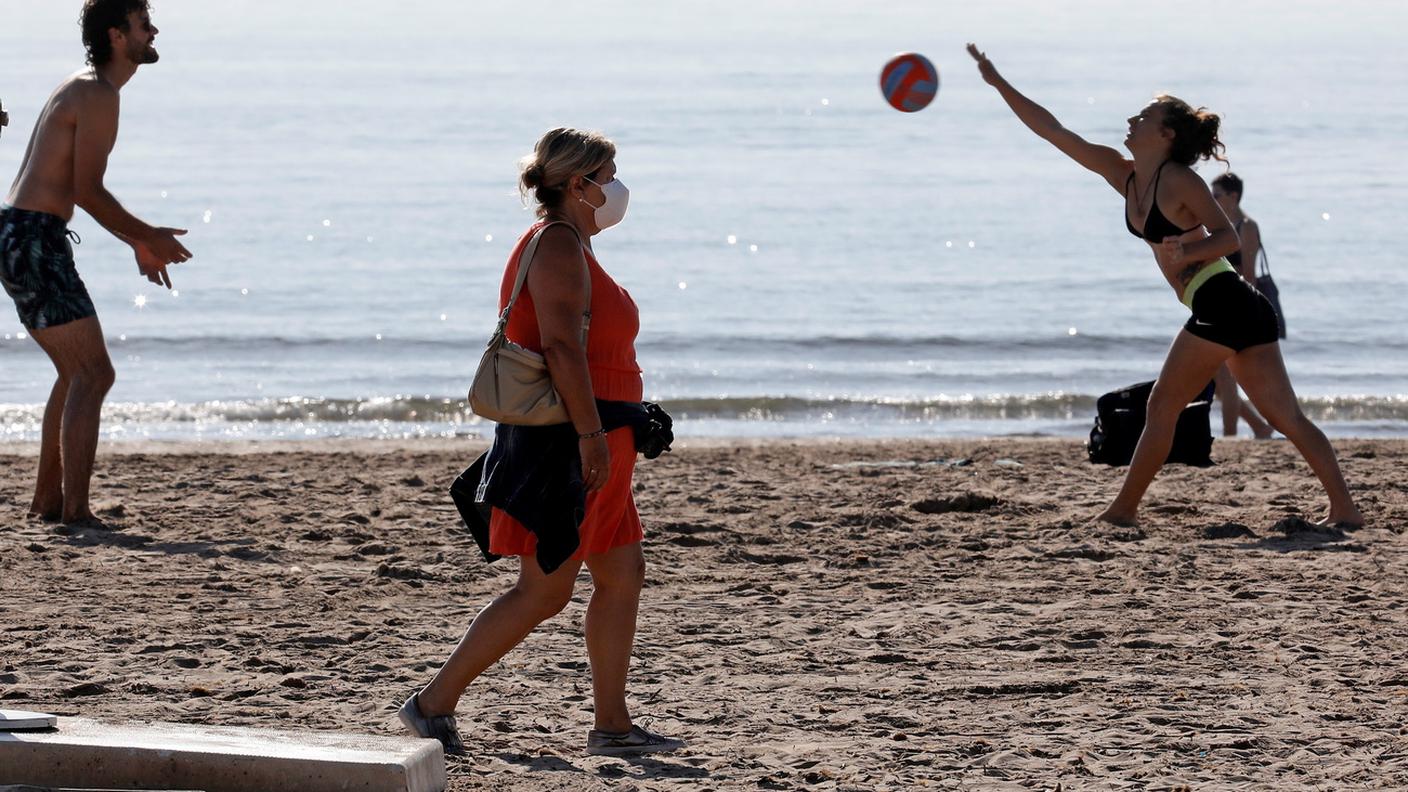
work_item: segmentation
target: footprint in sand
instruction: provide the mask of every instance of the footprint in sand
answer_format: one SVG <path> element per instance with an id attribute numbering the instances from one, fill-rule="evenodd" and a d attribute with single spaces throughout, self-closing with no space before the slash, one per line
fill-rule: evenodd
<path id="1" fill-rule="evenodd" d="M 1053 551 L 1045 554 L 1045 558 L 1062 559 L 1085 559 L 1100 562 L 1104 562 L 1116 557 L 1115 553 L 1088 546 L 1083 545 L 1077 547 Z"/>
<path id="2" fill-rule="evenodd" d="M 104 694 L 109 692 L 109 688 L 104 684 L 95 682 L 88 682 L 72 686 L 63 690 L 62 695 L 68 698 L 84 697 Z"/>
<path id="3" fill-rule="evenodd" d="M 955 512 L 972 513 L 985 511 L 998 505 L 1000 501 L 997 497 L 985 494 L 972 492 L 966 492 L 959 495 L 946 498 L 926 499 L 918 501 L 911 505 L 911 509 L 926 514 L 939 514 Z"/>
<path id="4" fill-rule="evenodd" d="M 1256 538 L 1256 533 L 1246 525 L 1234 522 L 1228 522 L 1204 527 L 1201 531 L 1203 538 L 1213 540 L 1237 538 L 1243 537 Z"/>
<path id="5" fill-rule="evenodd" d="M 1098 630 L 1091 630 L 1072 633 L 1067 640 L 1061 642 L 1065 647 L 1073 649 L 1087 649 L 1097 647 L 1100 641 L 1108 636 L 1105 632 Z"/>
<path id="6" fill-rule="evenodd" d="M 365 556 L 386 555 L 393 555 L 400 551 L 400 546 L 374 542 L 370 542 L 361 545 L 356 548 L 354 552 L 359 555 Z"/>
<path id="7" fill-rule="evenodd" d="M 687 535 L 672 536 L 665 540 L 667 543 L 682 547 L 703 547 L 715 545 L 715 541 L 700 537 L 686 534 Z"/>
<path id="8" fill-rule="evenodd" d="M 743 562 L 767 565 L 784 565 L 805 562 L 807 557 L 784 554 L 756 554 L 737 548 L 733 548 L 725 555 L 724 560 L 731 562 Z"/>
<path id="9" fill-rule="evenodd" d="M 1338 528 L 1313 524 L 1302 518 L 1293 516 L 1281 519 L 1273 525 L 1272 531 L 1281 533 L 1290 538 L 1308 535 L 1312 535 L 1317 538 L 1324 537 L 1334 540 L 1342 540 L 1347 538 L 1346 534 Z"/>

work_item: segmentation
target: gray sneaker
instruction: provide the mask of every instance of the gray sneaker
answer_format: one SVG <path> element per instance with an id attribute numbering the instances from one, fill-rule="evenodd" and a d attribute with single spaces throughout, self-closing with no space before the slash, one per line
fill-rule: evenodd
<path id="1" fill-rule="evenodd" d="M 433 738 L 440 742 L 445 753 L 455 755 L 463 755 L 465 751 L 464 743 L 457 729 L 455 717 L 451 715 L 443 716 L 426 717 L 418 707 L 418 693 L 410 696 L 398 711 L 398 719 L 413 733 L 420 738 Z"/>
<path id="2" fill-rule="evenodd" d="M 629 732 L 623 733 L 614 733 L 593 729 L 589 731 L 587 740 L 586 753 L 590 755 L 620 756 L 672 751 L 684 748 L 686 744 L 683 740 L 665 737 L 648 731 L 634 724 Z"/>

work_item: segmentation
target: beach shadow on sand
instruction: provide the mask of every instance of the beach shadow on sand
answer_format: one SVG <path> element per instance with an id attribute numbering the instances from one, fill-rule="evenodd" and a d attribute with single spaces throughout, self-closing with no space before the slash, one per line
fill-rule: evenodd
<path id="1" fill-rule="evenodd" d="M 94 547 L 101 546 L 172 555 L 195 555 L 209 558 L 227 556 L 240 560 L 253 562 L 270 561 L 269 554 L 256 548 L 256 541 L 248 538 L 220 540 L 158 541 L 154 537 L 138 533 L 130 533 L 122 523 L 109 520 L 93 520 L 80 523 L 59 524 L 52 531 L 63 537 L 63 541 L 71 547 Z"/>
<path id="2" fill-rule="evenodd" d="M 709 778 L 711 773 L 706 769 L 678 762 L 673 762 L 642 756 L 630 756 L 595 767 L 596 776 L 607 779 L 698 780 Z M 530 756 L 521 754 L 499 753 L 496 757 L 506 763 L 520 766 L 532 771 L 589 773 L 593 769 L 581 767 L 561 757 L 550 755 Z"/>
<path id="3" fill-rule="evenodd" d="M 598 775 L 605 778 L 670 779 L 699 780 L 709 778 L 710 774 L 707 769 L 678 762 L 670 762 L 643 756 L 621 757 L 621 762 L 602 765 L 597 771 Z"/>
<path id="4" fill-rule="evenodd" d="M 1283 553 L 1314 551 L 1327 552 L 1364 552 L 1368 549 L 1363 544 L 1352 541 L 1346 530 L 1338 527 L 1316 525 L 1298 517 L 1287 517 L 1267 528 L 1268 534 L 1262 535 L 1240 523 L 1230 522 L 1205 527 L 1202 531 L 1204 540 L 1241 539 L 1245 540 L 1232 545 L 1235 549 L 1248 550 L 1266 550 Z"/>

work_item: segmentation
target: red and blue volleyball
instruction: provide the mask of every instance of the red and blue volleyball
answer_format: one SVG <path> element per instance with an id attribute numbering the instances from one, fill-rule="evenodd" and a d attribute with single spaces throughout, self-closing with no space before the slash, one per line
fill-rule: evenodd
<path id="1" fill-rule="evenodd" d="M 927 58 L 917 53 L 899 53 L 885 64 L 880 76 L 880 87 L 885 98 L 892 107 L 903 112 L 916 112 L 926 107 L 936 95 L 939 87 L 939 78 L 937 70 Z"/>

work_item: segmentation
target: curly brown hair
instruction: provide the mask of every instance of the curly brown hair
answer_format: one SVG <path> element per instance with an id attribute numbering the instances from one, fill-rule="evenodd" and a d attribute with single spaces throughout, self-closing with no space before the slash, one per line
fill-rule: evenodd
<path id="1" fill-rule="evenodd" d="M 94 66 L 104 65 L 111 60 L 113 53 L 108 31 L 115 28 L 125 32 L 129 30 L 128 16 L 134 12 L 150 12 L 149 0 L 85 0 L 80 17 L 83 43 L 87 52 L 87 63 Z"/>
<path id="2" fill-rule="evenodd" d="M 1155 97 L 1155 104 L 1164 110 L 1163 126 L 1173 132 L 1174 136 L 1169 155 L 1173 161 L 1189 166 L 1202 159 L 1215 159 L 1226 164 L 1228 160 L 1223 156 L 1225 146 L 1218 137 L 1220 126 L 1220 117 L 1203 107 L 1194 108 L 1185 101 L 1167 94 L 1161 94 Z"/>

